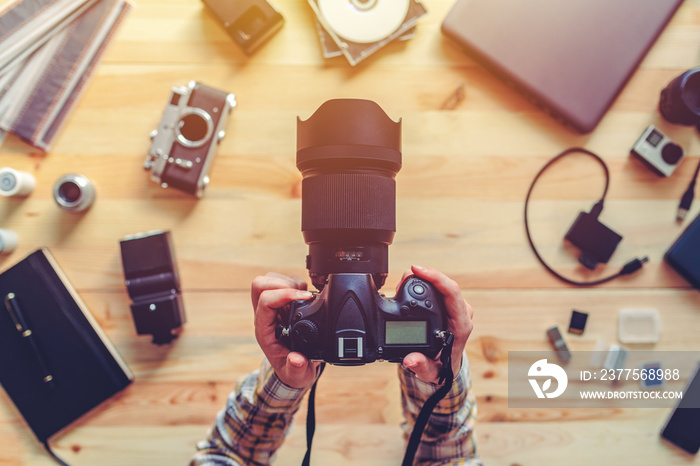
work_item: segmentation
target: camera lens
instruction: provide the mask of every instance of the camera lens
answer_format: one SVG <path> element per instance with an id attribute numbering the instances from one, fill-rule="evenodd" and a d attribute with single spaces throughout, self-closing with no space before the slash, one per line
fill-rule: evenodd
<path id="1" fill-rule="evenodd" d="M 672 143 L 668 143 L 662 148 L 661 153 L 662 158 L 666 163 L 670 165 L 676 165 L 681 158 L 683 154 L 682 148 L 676 144 Z"/>
<path id="2" fill-rule="evenodd" d="M 66 182 L 59 186 L 59 196 L 67 203 L 74 203 L 79 200 L 81 194 L 81 190 L 79 186 L 74 182 L 70 181 L 66 181 Z"/>
<path id="3" fill-rule="evenodd" d="M 80 212 L 90 207 L 95 199 L 95 190 L 93 184 L 87 178 L 82 175 L 76 174 L 69 174 L 60 178 L 54 185 L 53 194 L 55 202 L 63 209 L 72 212 Z"/>
<path id="4" fill-rule="evenodd" d="M 669 122 L 686 125 L 696 125 L 700 124 L 700 68 L 695 68 L 685 72 L 670 82 L 666 88 L 662 91 L 659 106 L 659 110 L 662 116 Z"/>
<path id="5" fill-rule="evenodd" d="M 320 289 L 324 286 L 327 276 L 332 273 L 371 273 L 378 288 L 383 285 L 388 271 L 388 245 L 392 243 L 396 227 L 396 192 L 395 177 L 401 167 L 401 121 L 393 122 L 376 103 L 366 100 L 339 99 L 326 102 L 306 121 L 297 120 L 297 167 L 302 174 L 302 231 L 309 248 L 307 264 L 313 284 Z"/>
<path id="6" fill-rule="evenodd" d="M 195 109 L 190 113 L 185 114 L 180 120 L 178 126 L 178 141 L 182 144 L 188 147 L 198 147 L 205 143 L 209 138 L 213 130 L 213 126 L 210 115 L 201 109 Z"/>

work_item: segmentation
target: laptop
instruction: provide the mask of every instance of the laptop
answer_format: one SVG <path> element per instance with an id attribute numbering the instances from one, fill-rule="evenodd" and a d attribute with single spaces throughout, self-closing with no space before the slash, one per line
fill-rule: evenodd
<path id="1" fill-rule="evenodd" d="M 442 24 L 442 32 L 459 44 L 475 59 L 555 117 L 579 132 L 588 133 L 594 129 L 679 6 L 683 0 L 458 0 Z"/>

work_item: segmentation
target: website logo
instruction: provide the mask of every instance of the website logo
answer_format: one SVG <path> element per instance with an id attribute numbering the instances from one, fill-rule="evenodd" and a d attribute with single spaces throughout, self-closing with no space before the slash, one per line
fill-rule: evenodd
<path id="1" fill-rule="evenodd" d="M 528 377 L 536 377 L 540 378 L 547 377 L 544 381 L 541 388 L 537 379 L 529 378 L 528 380 L 538 398 L 555 398 L 561 395 L 566 389 L 568 382 L 568 378 L 566 373 L 559 365 L 547 363 L 547 359 L 542 359 L 535 362 L 530 368 L 528 372 Z M 555 379 L 557 383 L 556 390 L 549 392 L 552 384 L 552 379 Z"/>

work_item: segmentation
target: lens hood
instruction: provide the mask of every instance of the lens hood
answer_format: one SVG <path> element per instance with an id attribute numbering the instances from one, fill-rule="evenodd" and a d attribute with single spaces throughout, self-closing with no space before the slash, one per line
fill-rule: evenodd
<path id="1" fill-rule="evenodd" d="M 333 99 L 322 104 L 312 116 L 305 121 L 297 119 L 297 167 L 303 174 L 307 169 L 340 168 L 366 166 L 373 168 L 384 168 L 396 173 L 401 169 L 401 119 L 397 122 L 391 120 L 378 104 L 370 100 L 354 99 Z"/>

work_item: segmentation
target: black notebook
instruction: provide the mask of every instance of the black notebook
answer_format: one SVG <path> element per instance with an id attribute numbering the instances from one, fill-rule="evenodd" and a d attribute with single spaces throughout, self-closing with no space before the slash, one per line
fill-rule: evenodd
<path id="1" fill-rule="evenodd" d="M 128 385 L 134 378 L 126 365 L 77 294 L 48 250 L 41 248 L 0 275 L 0 382 L 38 439 L 42 442 Z"/>

